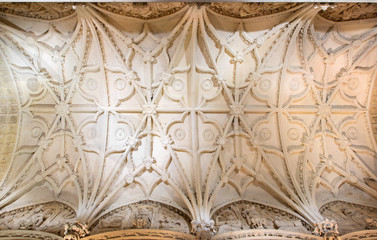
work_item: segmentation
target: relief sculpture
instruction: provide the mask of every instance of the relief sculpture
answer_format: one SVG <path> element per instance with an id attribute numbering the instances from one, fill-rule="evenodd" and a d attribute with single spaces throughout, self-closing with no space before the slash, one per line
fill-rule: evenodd
<path id="1" fill-rule="evenodd" d="M 50 202 L 48 203 L 34 205 L 14 210 L 0 214 L 0 230 L 16 229 L 29 230 L 35 230 L 48 232 L 58 234 L 64 232 L 64 225 L 67 223 L 74 222 L 76 215 L 74 211 L 69 207 L 63 204 L 55 202 Z"/>
<path id="2" fill-rule="evenodd" d="M 377 217 L 377 208 L 370 207 L 352 203 L 340 201 L 335 201 L 326 204 L 321 207 L 320 211 L 323 216 L 330 219 L 334 219 L 338 224 L 338 229 L 341 235 L 350 232 L 363 230 L 368 229 L 377 229 L 376 221 Z"/>
<path id="3" fill-rule="evenodd" d="M 295 216 L 281 210 L 271 207 L 255 203 L 244 201 L 228 204 L 216 211 L 213 215 L 213 219 L 215 219 L 215 223 L 219 233 L 242 230 L 255 229 L 276 229 L 296 232 L 307 233 L 310 231 L 306 228 L 307 224 Z"/>
<path id="4" fill-rule="evenodd" d="M 190 233 L 189 223 L 189 219 L 186 214 L 172 207 L 160 203 L 149 201 L 143 201 L 145 202 L 135 203 L 115 209 L 101 217 L 92 225 L 92 233 L 94 234 L 111 231 L 130 229 L 161 229 L 175 231 L 185 233 Z"/>

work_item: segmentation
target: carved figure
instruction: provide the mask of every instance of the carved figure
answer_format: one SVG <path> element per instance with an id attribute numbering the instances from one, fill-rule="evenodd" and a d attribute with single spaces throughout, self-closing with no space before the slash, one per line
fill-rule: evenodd
<path id="1" fill-rule="evenodd" d="M 60 232 L 66 222 L 73 222 L 75 217 L 74 211 L 68 207 L 60 203 L 55 202 L 47 203 L 25 207 L 8 212 L 6 212 L 0 215 L 0 230 L 16 229 L 31 230 L 36 230 L 50 232 L 57 234 Z"/>
<path id="2" fill-rule="evenodd" d="M 151 224 L 151 221 L 147 214 L 142 214 L 138 216 L 133 221 L 133 228 L 138 229 L 142 229 L 149 228 Z"/>
<path id="3" fill-rule="evenodd" d="M 369 218 L 367 219 L 366 220 L 366 224 L 365 229 L 371 230 L 372 229 L 377 229 L 377 220 L 376 218 L 372 219 L 373 218 Z"/>

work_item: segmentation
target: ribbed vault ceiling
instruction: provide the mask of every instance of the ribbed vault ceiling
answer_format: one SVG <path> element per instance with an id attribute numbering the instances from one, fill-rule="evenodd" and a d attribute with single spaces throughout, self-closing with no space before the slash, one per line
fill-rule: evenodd
<path id="1" fill-rule="evenodd" d="M 376 4 L 349 4 L 325 5 L 289 3 L 256 4 L 236 3 L 189 4 L 183 3 L 90 3 L 86 4 L 56 3 L 52 4 L 32 3 L 22 4 L 0 3 L 0 53 L 1 95 L 0 130 L 2 143 L 0 165 L 0 215 L 18 208 L 50 202 L 59 202 L 66 213 L 61 222 L 77 219 L 96 225 L 99 219 L 119 207 L 145 200 L 160 202 L 179 210 L 184 221 L 209 222 L 216 211 L 229 203 L 245 200 L 279 209 L 310 226 L 323 219 L 322 205 L 338 200 L 369 206 L 376 206 L 376 144 L 373 132 L 374 101 L 372 89 L 376 73 L 377 47 Z"/>

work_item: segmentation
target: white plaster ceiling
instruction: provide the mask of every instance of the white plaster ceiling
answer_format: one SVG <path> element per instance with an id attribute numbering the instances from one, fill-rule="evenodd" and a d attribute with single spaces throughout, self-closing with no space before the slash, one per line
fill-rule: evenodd
<path id="1" fill-rule="evenodd" d="M 376 147 L 368 111 L 376 72 L 377 22 L 374 18 L 344 22 L 334 22 L 320 16 L 321 5 L 292 4 L 272 8 L 266 17 L 249 5 L 202 5 L 178 3 L 122 6 L 103 3 L 80 5 L 61 4 L 46 6 L 47 11 L 34 7 L 34 15 L 21 5 L 12 9 L 3 4 L 0 22 L 0 35 L 2 90 L 4 98 L 1 127 L 3 144 L 1 159 L 0 212 L 42 202 L 57 201 L 68 205 L 75 211 L 77 219 L 92 223 L 107 212 L 118 207 L 143 200 L 159 201 L 180 209 L 194 220 L 208 222 L 213 212 L 228 203 L 240 200 L 247 200 L 280 208 L 312 224 L 323 219 L 318 209 L 324 204 L 338 199 L 372 206 L 376 204 L 377 190 L 364 179 L 377 180 Z M 330 8 L 336 18 L 343 13 Z M 221 14 L 235 13 L 233 17 Z"/>

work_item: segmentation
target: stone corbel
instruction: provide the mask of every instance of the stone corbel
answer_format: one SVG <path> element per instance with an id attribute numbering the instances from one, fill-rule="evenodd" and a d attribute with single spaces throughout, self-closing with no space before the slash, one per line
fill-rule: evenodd
<path id="1" fill-rule="evenodd" d="M 76 222 L 72 224 L 65 224 L 64 238 L 62 239 L 67 240 L 80 240 L 80 238 L 84 237 L 90 234 L 90 232 L 88 229 L 88 225 L 85 223 L 83 224 L 78 221 L 74 221 Z"/>
<path id="2" fill-rule="evenodd" d="M 200 221 L 194 220 L 191 222 L 192 226 L 192 232 L 196 235 L 196 239 L 199 240 L 208 240 L 212 239 L 212 237 L 216 232 L 215 224 L 213 220 L 207 221 Z"/>
<path id="3" fill-rule="evenodd" d="M 324 219 L 324 220 L 315 224 L 315 228 L 313 232 L 314 235 L 321 236 L 325 239 L 323 240 L 339 240 L 341 239 L 339 235 L 338 226 L 337 222 L 334 220 Z"/>

